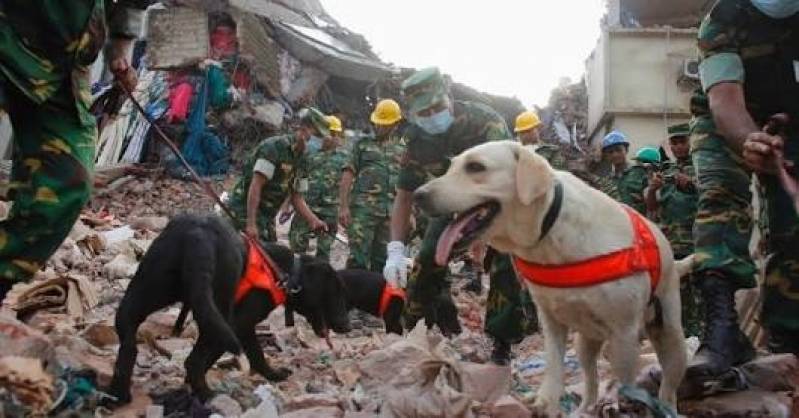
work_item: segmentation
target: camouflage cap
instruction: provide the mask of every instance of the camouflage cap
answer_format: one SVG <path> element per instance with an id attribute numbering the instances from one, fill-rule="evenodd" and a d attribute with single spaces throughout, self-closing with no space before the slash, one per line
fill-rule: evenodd
<path id="1" fill-rule="evenodd" d="M 327 116 L 317 109 L 313 107 L 305 107 L 298 112 L 299 119 L 303 122 L 310 122 L 319 132 L 321 136 L 325 137 L 329 136 L 329 123 L 327 119 Z"/>
<path id="2" fill-rule="evenodd" d="M 674 137 L 683 136 L 689 136 L 690 132 L 689 125 L 687 122 L 682 124 L 673 125 L 668 127 L 668 138 L 670 139 Z"/>
<path id="3" fill-rule="evenodd" d="M 409 113 L 413 115 L 436 104 L 448 99 L 448 87 L 444 78 L 438 68 L 432 67 L 417 71 L 417 72 L 403 82 L 401 86 L 402 93 L 409 108 Z"/>

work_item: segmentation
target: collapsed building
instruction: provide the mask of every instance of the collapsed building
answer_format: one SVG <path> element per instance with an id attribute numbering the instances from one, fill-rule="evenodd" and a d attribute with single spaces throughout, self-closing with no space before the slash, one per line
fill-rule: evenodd
<path id="1" fill-rule="evenodd" d="M 183 142 L 183 149 L 192 164 L 204 175 L 220 174 L 237 161 L 260 140 L 288 128 L 294 112 L 305 105 L 312 105 L 343 120 L 349 144 L 370 130 L 368 116 L 378 99 L 392 98 L 402 103 L 399 86 L 415 70 L 384 63 L 374 52 L 365 38 L 348 30 L 326 13 L 318 0 L 291 1 L 269 0 L 185 1 L 157 5 L 148 10 L 145 27 L 130 59 L 139 70 L 139 85 L 134 95 L 150 116 L 172 137 Z M 174 157 L 156 141 L 150 141 L 149 123 L 136 111 L 132 103 L 102 97 L 112 94 L 111 80 L 100 59 L 93 70 L 93 92 L 98 99 L 96 109 L 101 131 L 96 164 L 100 167 L 122 163 L 159 162 L 179 168 L 168 160 Z M 510 124 L 524 108 L 517 99 L 490 95 L 453 81 L 452 90 L 454 98 L 479 101 L 496 108 Z"/>
<path id="2" fill-rule="evenodd" d="M 713 2 L 708 0 L 609 0 L 607 14 L 603 20 L 601 34 L 596 47 L 586 62 L 586 82 L 588 97 L 587 134 L 589 143 L 597 148 L 605 134 L 617 129 L 626 133 L 631 143 L 631 153 L 643 146 L 660 146 L 666 142 L 666 128 L 670 125 L 689 121 L 690 116 L 689 99 L 699 82 L 696 42 L 698 24 Z"/>

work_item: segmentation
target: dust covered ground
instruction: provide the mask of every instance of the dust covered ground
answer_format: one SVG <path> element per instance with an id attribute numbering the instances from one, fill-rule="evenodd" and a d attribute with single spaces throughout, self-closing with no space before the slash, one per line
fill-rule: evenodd
<path id="1" fill-rule="evenodd" d="M 317 338 L 299 314 L 295 328 L 286 328 L 281 307 L 257 327 L 257 335 L 271 365 L 288 367 L 294 372 L 286 382 L 270 383 L 256 375 L 250 375 L 238 361 L 227 354 L 208 373 L 209 382 L 219 395 L 205 406 L 193 401 L 184 387 L 184 362 L 198 333 L 193 323 L 179 339 L 170 334 L 179 309 L 178 305 L 152 315 L 139 330 L 139 352 L 133 381 L 134 401 L 114 412 L 97 405 L 112 374 L 118 344 L 113 327 L 114 313 L 141 256 L 166 223 L 168 217 L 183 212 L 208 213 L 214 206 L 197 185 L 164 177 L 158 170 L 122 177 L 99 188 L 67 240 L 33 283 L 15 287 L 3 307 L 0 329 L 18 328 L 22 336 L 0 341 L 14 348 L 16 356 L 42 358 L 45 363 L 16 371 L 19 388 L 37 380 L 35 395 L 21 406 L 12 389 L 0 389 L 0 415 L 15 416 L 32 408 L 68 416 L 171 416 L 274 416 L 278 413 L 293 417 L 338 416 L 404 416 L 426 410 L 431 417 L 445 411 L 462 411 L 452 416 L 518 416 L 527 414 L 542 379 L 545 365 L 541 335 L 533 335 L 515 347 L 511 369 L 486 364 L 492 346 L 482 331 L 488 282 L 485 276 L 483 293 L 479 296 L 460 290 L 465 283 L 458 275 L 459 265 L 453 265 L 452 286 L 464 332 L 452 340 L 445 340 L 434 330 L 416 329 L 410 337 L 386 336 L 380 320 L 359 312 L 351 312 L 353 332 L 332 336 L 333 350 Z M 562 402 L 564 410 L 573 410 L 579 402 L 581 371 L 572 348 L 566 353 L 567 393 Z M 76 372 L 94 372 L 93 378 L 85 379 L 90 389 L 76 403 L 73 396 Z M 342 268 L 347 257 L 346 245 L 336 241 L 333 252 L 333 267 Z M 4 361 L 19 365 L 5 351 L 0 359 L 0 388 L 3 382 Z M 608 364 L 602 359 L 599 369 L 605 386 L 610 383 Z M 230 190 L 232 177 L 212 183 L 217 191 Z M 654 364 L 655 358 L 645 342 L 641 363 Z M 26 325 L 8 318 L 20 313 Z M 281 238 L 285 240 L 288 224 L 280 227 Z M 38 285 L 46 291 L 31 293 Z"/>

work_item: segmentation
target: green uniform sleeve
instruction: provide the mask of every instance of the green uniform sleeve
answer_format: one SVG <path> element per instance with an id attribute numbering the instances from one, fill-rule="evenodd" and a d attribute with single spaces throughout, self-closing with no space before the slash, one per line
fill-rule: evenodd
<path id="1" fill-rule="evenodd" d="M 729 1 L 722 0 L 715 6 L 713 11 L 704 19 L 699 29 L 698 38 L 699 53 L 701 59 L 699 69 L 702 88 L 706 92 L 715 85 L 722 82 L 744 82 L 744 69 L 740 54 L 739 46 L 736 40 L 736 27 L 725 18 L 732 6 Z"/>
<path id="2" fill-rule="evenodd" d="M 273 143 L 265 143 L 258 147 L 253 158 L 253 162 L 252 169 L 253 173 L 258 173 L 264 175 L 269 181 L 273 178 L 276 170 L 279 169 L 282 162 L 280 157 L 280 153 Z"/>

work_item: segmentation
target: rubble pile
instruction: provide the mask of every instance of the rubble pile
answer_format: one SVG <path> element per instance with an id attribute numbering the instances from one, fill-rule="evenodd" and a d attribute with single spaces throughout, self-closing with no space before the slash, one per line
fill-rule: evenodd
<path id="1" fill-rule="evenodd" d="M 154 314 L 141 326 L 138 334 L 139 352 L 133 379 L 133 403 L 113 411 L 114 416 L 178 417 L 182 416 L 303 417 L 416 416 L 512 417 L 528 415 L 546 368 L 542 337 L 536 334 L 515 347 L 511 368 L 489 365 L 490 341 L 482 331 L 486 295 L 479 296 L 460 290 L 458 265 L 453 263 L 453 291 L 465 331 L 451 341 L 421 326 L 403 337 L 385 334 L 381 320 L 359 312 L 352 312 L 353 332 L 332 336 L 333 350 L 315 336 L 301 316 L 294 328 L 285 328 L 283 311 L 279 307 L 255 332 L 273 366 L 292 368 L 293 374 L 285 382 L 273 383 L 248 373 L 245 361 L 226 355 L 210 371 L 207 378 L 219 395 L 203 406 L 196 401 L 184 386 L 184 363 L 198 334 L 193 322 L 180 337 L 172 337 L 172 328 L 178 314 L 178 305 Z M 112 376 L 118 341 L 112 324 L 117 306 L 142 255 L 172 215 L 185 210 L 210 211 L 213 206 L 196 185 L 168 178 L 156 170 L 112 179 L 97 190 L 95 198 L 51 261 L 32 283 L 14 286 L 0 311 L 0 409 L 8 416 L 47 414 L 58 416 L 113 416 L 102 404 L 105 396 L 102 391 Z M 799 381 L 795 357 L 766 360 L 747 369 L 753 383 L 750 390 L 681 404 L 682 408 L 702 416 L 779 416 L 797 403 L 794 393 Z M 569 348 L 565 356 L 567 393 L 561 402 L 564 409 L 572 412 L 579 405 L 582 375 L 575 351 Z M 615 392 L 608 363 L 600 359 L 599 370 L 608 393 Z M 342 268 L 347 256 L 343 243 L 334 243 L 333 267 Z M 605 395 L 606 406 L 598 412 L 598 416 L 618 416 L 617 400 Z M 656 357 L 646 343 L 641 358 L 642 365 L 656 365 Z M 286 238 L 288 223 L 278 228 L 282 239 Z"/>

